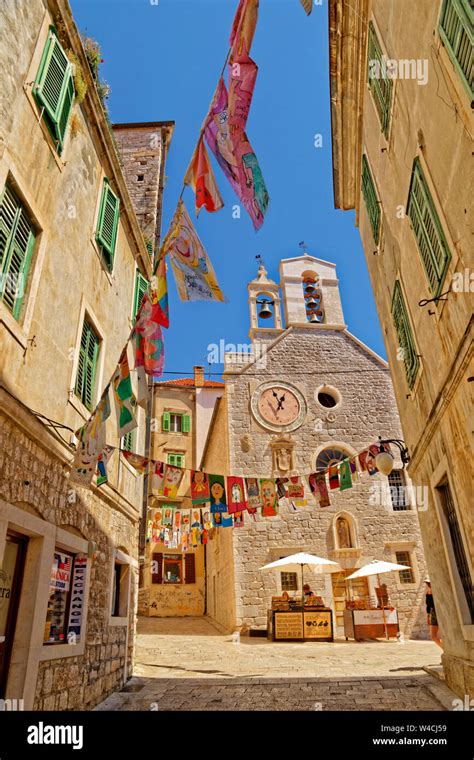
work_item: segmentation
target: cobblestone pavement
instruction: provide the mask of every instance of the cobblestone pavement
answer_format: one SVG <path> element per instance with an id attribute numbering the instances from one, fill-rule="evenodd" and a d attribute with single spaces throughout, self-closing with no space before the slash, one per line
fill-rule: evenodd
<path id="1" fill-rule="evenodd" d="M 421 710 L 438 711 L 452 708 L 453 694 L 443 682 L 425 672 L 423 667 L 439 665 L 441 652 L 431 641 L 347 642 L 342 639 L 332 643 L 284 643 L 269 642 L 265 639 L 242 637 L 239 643 L 233 643 L 231 635 L 222 633 L 206 618 L 156 619 L 140 618 L 139 622 L 134 676 L 120 692 L 116 692 L 98 706 L 96 710 L 398 710 Z"/>

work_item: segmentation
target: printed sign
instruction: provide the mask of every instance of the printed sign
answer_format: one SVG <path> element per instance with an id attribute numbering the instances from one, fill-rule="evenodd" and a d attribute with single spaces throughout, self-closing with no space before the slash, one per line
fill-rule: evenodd
<path id="1" fill-rule="evenodd" d="M 72 560 L 72 556 L 58 552 L 54 552 L 54 557 L 51 574 L 50 586 L 51 590 L 58 591 L 69 591 L 71 574 Z"/>
<path id="2" fill-rule="evenodd" d="M 353 610 L 354 618 L 354 625 L 369 625 L 378 624 L 383 625 L 383 615 L 381 609 L 371 609 L 367 610 Z M 387 624 L 397 624 L 398 621 L 397 612 L 394 608 L 393 610 L 385 609 L 385 620 Z"/>
<path id="3" fill-rule="evenodd" d="M 309 639 L 332 638 L 332 632 L 331 611 L 315 611 L 313 612 L 304 612 L 304 638 Z"/>
<path id="4" fill-rule="evenodd" d="M 303 633 L 302 616 L 301 612 L 290 613 L 284 612 L 286 613 L 275 613 L 274 618 L 275 639 L 303 639 Z"/>
<path id="5" fill-rule="evenodd" d="M 85 601 L 86 578 L 87 568 L 87 557 L 82 555 L 77 555 L 74 564 L 74 568 L 68 626 L 67 634 L 74 633 L 78 639 L 81 634 Z"/>

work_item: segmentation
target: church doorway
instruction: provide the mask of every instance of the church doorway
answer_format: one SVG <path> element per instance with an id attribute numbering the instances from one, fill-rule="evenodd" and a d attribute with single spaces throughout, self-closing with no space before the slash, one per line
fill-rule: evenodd
<path id="1" fill-rule="evenodd" d="M 3 562 L 0 571 L 0 698 L 4 697 L 5 693 L 16 625 L 23 573 L 26 544 L 27 540 L 22 537 L 7 533 Z"/>

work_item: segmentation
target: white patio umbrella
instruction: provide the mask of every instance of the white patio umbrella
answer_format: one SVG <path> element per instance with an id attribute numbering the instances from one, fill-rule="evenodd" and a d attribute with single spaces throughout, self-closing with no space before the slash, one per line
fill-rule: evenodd
<path id="1" fill-rule="evenodd" d="M 345 579 L 348 580 L 375 575 L 377 575 L 378 583 L 380 587 L 380 574 L 408 569 L 410 569 L 410 566 L 402 565 L 385 561 L 373 560 L 371 562 L 357 570 Z M 382 613 L 384 624 L 386 638 L 388 639 L 388 633 L 384 606 L 382 601 Z"/>
<path id="2" fill-rule="evenodd" d="M 302 605 L 304 608 L 304 565 L 312 566 L 313 571 L 318 573 L 333 572 L 339 572 L 341 569 L 338 563 L 318 556 L 302 552 L 300 552 L 270 563 L 260 568 L 260 570 L 275 569 L 284 567 L 290 571 L 297 571 L 299 567 L 301 570 L 302 594 Z"/>

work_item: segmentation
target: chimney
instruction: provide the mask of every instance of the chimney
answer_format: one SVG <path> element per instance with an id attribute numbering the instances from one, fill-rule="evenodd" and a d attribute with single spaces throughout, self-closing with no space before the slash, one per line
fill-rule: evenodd
<path id="1" fill-rule="evenodd" d="M 197 365 L 199 366 L 194 366 L 194 384 L 196 388 L 200 387 L 204 387 L 204 366 L 201 366 Z"/>

